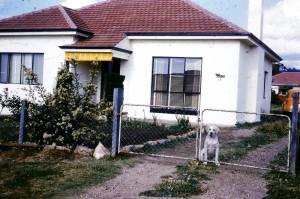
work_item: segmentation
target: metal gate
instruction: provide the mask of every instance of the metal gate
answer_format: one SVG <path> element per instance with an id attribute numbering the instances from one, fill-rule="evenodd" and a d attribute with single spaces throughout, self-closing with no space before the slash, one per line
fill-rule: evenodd
<path id="1" fill-rule="evenodd" d="M 144 105 L 124 104 L 121 108 L 122 115 L 121 120 L 119 136 L 119 152 L 137 154 L 147 154 L 145 155 L 173 158 L 196 160 L 197 156 L 199 143 L 198 144 L 200 129 L 199 110 L 192 108 L 185 108 L 183 111 L 182 107 L 172 107 Z"/>
<path id="2" fill-rule="evenodd" d="M 204 143 L 207 136 L 206 128 L 210 126 L 215 126 L 221 130 L 218 135 L 219 145 L 219 153 L 218 155 L 220 164 L 269 170 L 274 169 L 282 171 L 288 171 L 289 166 L 291 121 L 289 117 L 285 115 L 261 113 L 242 112 L 225 110 L 207 109 L 201 112 L 196 109 L 191 108 L 171 107 L 144 105 L 124 104 L 121 108 L 121 114 L 119 138 L 119 152 L 137 154 L 147 154 L 145 155 L 192 160 L 196 160 L 215 163 L 214 154 L 208 154 L 207 161 L 203 157 Z M 269 163 L 276 162 L 276 158 L 281 160 L 279 165 Z"/>
<path id="3" fill-rule="evenodd" d="M 204 147 L 204 143 L 207 135 L 205 128 L 211 126 L 217 126 L 220 130 L 218 135 L 219 143 L 219 163 L 221 164 L 267 170 L 271 170 L 288 171 L 289 169 L 291 121 L 289 117 L 285 115 L 261 113 L 242 112 L 225 110 L 208 109 L 201 111 L 201 132 L 199 136 L 199 159 L 203 161 L 204 158 L 200 154 Z M 214 158 L 207 161 L 210 162 L 214 162 Z"/>

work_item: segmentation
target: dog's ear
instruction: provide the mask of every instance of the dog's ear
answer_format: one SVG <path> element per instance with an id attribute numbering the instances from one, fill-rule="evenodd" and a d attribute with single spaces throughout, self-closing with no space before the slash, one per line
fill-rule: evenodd
<path id="1" fill-rule="evenodd" d="M 204 132 L 204 133 L 208 133 L 209 131 L 209 125 L 207 125 L 206 127 L 205 125 Z"/>
<path id="2" fill-rule="evenodd" d="M 221 133 L 220 132 L 220 128 L 216 126 L 215 127 L 217 134 Z"/>

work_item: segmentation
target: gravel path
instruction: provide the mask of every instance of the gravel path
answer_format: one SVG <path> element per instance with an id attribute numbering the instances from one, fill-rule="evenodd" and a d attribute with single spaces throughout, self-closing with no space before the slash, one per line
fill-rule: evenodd
<path id="1" fill-rule="evenodd" d="M 209 189 L 204 195 L 191 198 L 196 199 L 213 199 L 258 199 L 263 198 L 266 194 L 266 184 L 263 176 L 266 171 L 250 169 L 242 167 L 236 167 L 222 166 L 219 170 L 220 173 L 213 177 L 212 180 L 207 182 L 207 186 Z M 246 164 L 250 164 L 255 166 L 259 166 L 266 167 L 268 164 L 277 154 L 285 149 L 287 145 L 287 139 L 283 137 L 283 139 L 271 144 L 263 146 L 251 152 L 244 158 L 236 163 Z"/>
<path id="2" fill-rule="evenodd" d="M 160 182 L 162 176 L 170 175 L 176 171 L 176 165 L 184 163 L 182 160 L 175 160 L 158 158 L 142 157 L 137 165 L 131 168 L 124 168 L 124 173 L 100 186 L 91 188 L 81 195 L 74 196 L 69 198 L 108 199 L 131 199 L 144 198 L 151 199 L 151 197 L 143 197 L 138 194 L 142 192 L 153 189 L 154 185 Z M 191 199 L 249 199 L 258 199 L 264 197 L 266 192 L 265 182 L 262 176 L 265 172 L 263 171 L 251 169 L 226 166 L 222 166 L 219 170 L 219 174 L 212 176 L 212 180 L 206 182 L 206 185 L 209 189 L 204 195 L 191 197 Z M 264 166 L 268 164 L 270 160 L 287 146 L 287 139 L 284 138 L 276 142 L 259 148 L 251 152 L 239 162 L 242 163 L 251 163 L 257 166 Z"/>

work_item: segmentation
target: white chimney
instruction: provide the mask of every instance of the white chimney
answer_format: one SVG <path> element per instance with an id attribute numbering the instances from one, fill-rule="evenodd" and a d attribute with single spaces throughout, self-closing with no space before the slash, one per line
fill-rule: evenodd
<path id="1" fill-rule="evenodd" d="M 257 37 L 260 39 L 262 39 L 263 31 L 263 0 L 247 0 L 249 1 L 248 6 L 248 31 L 252 33 Z"/>

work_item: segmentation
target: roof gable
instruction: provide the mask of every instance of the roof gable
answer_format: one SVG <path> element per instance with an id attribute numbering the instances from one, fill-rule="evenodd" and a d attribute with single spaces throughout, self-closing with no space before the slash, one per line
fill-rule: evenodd
<path id="1" fill-rule="evenodd" d="M 11 31 L 58 31 L 75 30 L 79 30 L 88 32 L 89 31 L 87 27 L 78 14 L 74 13 L 75 11 L 71 9 L 58 5 L 44 9 L 12 17 L 0 20 L 0 32 Z"/>

